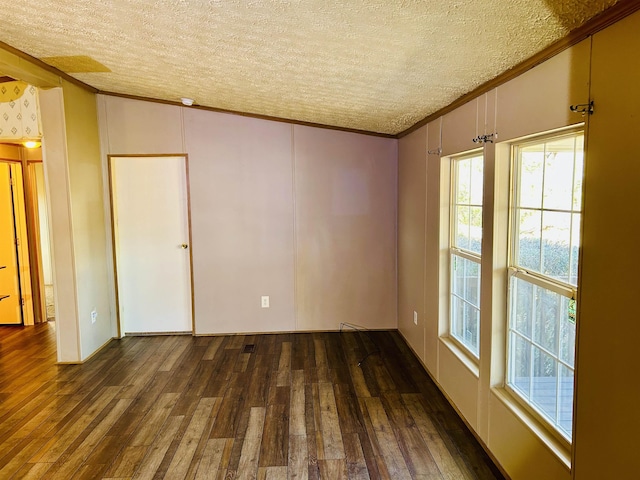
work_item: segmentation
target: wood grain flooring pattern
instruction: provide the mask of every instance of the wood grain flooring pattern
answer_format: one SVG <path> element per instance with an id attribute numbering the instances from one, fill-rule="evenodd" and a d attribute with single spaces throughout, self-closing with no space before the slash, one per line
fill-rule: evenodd
<path id="1" fill-rule="evenodd" d="M 396 331 L 246 335 L 207 337 L 171 336 L 125 338 L 113 341 L 83 365 L 55 365 L 55 322 L 31 327 L 0 327 L 0 479 L 95 479 L 112 480 L 139 479 L 364 480 L 385 479 L 442 480 L 503 478 Z"/>

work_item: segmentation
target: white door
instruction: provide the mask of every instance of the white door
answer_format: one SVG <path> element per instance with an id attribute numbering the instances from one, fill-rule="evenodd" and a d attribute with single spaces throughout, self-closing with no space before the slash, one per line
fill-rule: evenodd
<path id="1" fill-rule="evenodd" d="M 167 157 L 111 157 L 112 200 L 116 259 L 116 273 L 120 323 L 124 333 L 163 333 L 192 331 L 190 256 L 189 252 L 186 175 L 186 159 L 182 157 Z"/>

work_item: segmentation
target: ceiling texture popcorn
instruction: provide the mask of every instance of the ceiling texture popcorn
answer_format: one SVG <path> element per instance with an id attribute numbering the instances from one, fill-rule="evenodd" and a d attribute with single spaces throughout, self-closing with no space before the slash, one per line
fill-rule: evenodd
<path id="1" fill-rule="evenodd" d="M 343 2 L 324 0 L 168 0 L 146 1 L 122 0 L 32 0 L 28 2 L 5 2 L 0 40 L 63 71 L 100 91 L 178 102 L 183 97 L 194 98 L 197 105 L 245 113 L 395 135 L 486 82 L 544 49 L 613 4 L 617 0 L 355 0 Z"/>

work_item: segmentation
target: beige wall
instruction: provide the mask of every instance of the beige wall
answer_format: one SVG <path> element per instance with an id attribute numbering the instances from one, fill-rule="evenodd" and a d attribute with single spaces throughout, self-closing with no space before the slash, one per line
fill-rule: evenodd
<path id="1" fill-rule="evenodd" d="M 427 157 L 427 125 L 414 132 L 399 142 L 398 183 L 403 192 L 398 198 L 398 326 L 404 334 L 415 352 L 424 353 L 425 290 L 425 244 Z M 417 312 L 417 324 L 414 323 L 414 312 Z"/>
<path id="2" fill-rule="evenodd" d="M 100 95 L 99 102 L 103 154 L 143 154 L 186 153 L 189 159 L 189 182 L 191 199 L 195 329 L 197 334 L 339 329 L 340 322 L 351 322 L 370 328 L 394 328 L 396 324 L 396 228 L 397 140 L 287 124 L 207 111 Z M 260 308 L 261 295 L 270 296 L 270 309 Z"/>
<path id="3" fill-rule="evenodd" d="M 399 220 L 398 235 L 399 329 L 452 403 L 506 471 L 513 479 L 570 479 L 573 473 L 567 466 L 571 458 L 571 451 L 563 448 L 532 419 L 503 389 L 505 344 L 506 238 L 507 203 L 509 194 L 509 142 L 524 136 L 537 134 L 582 122 L 583 117 L 569 111 L 569 105 L 589 102 L 590 39 L 569 49 L 511 81 L 469 102 L 429 124 L 426 133 L 419 131 L 399 140 Z M 449 156 L 483 147 L 485 166 L 481 310 L 480 361 L 476 362 L 465 356 L 447 336 L 448 320 L 448 280 Z M 424 321 L 416 327 L 408 316 L 414 308 L 424 308 Z M 497 134 L 496 143 L 477 144 L 472 140 L 482 134 Z M 575 444 L 581 443 L 579 426 Z M 415 271 L 416 264 L 421 265 L 422 273 Z M 425 233 L 418 234 L 424 223 Z"/>
<path id="4" fill-rule="evenodd" d="M 64 113 L 63 93 L 61 87 L 39 91 L 39 99 L 42 117 L 43 137 L 43 164 L 45 172 L 51 229 L 54 291 L 55 295 L 55 308 L 58 360 L 62 362 L 80 361 L 81 357 L 77 310 L 77 290 L 75 274 L 75 263 L 70 204 L 69 182 L 66 141 L 66 129 Z"/>
<path id="5" fill-rule="evenodd" d="M 113 334 L 108 275 L 106 223 L 108 219 L 104 215 L 104 199 L 102 167 L 96 100 L 96 95 L 63 80 L 64 111 L 67 141 L 67 164 L 69 179 L 76 284 L 77 288 L 77 314 L 80 337 L 81 359 L 85 359 L 112 338 Z M 90 313 L 95 310 L 97 314 L 96 322 L 92 323 Z"/>
<path id="6" fill-rule="evenodd" d="M 640 217 L 637 200 L 640 189 L 640 165 L 637 142 L 640 131 L 640 94 L 638 88 L 640 84 L 640 36 L 640 12 L 593 36 L 591 96 L 595 104 L 595 114 L 590 118 L 587 159 L 585 165 L 585 193 L 579 329 L 576 430 L 576 478 L 582 480 L 609 478 L 634 478 L 638 476 L 639 460 L 637 449 L 640 420 L 640 386 L 637 381 L 638 361 L 637 344 L 640 333 L 640 317 L 633 305 L 639 291 L 640 258 L 635 254 L 640 236 Z"/>
<path id="7" fill-rule="evenodd" d="M 284 331 L 295 331 L 294 308 L 294 271 L 293 180 L 291 146 L 291 125 L 185 108 L 185 134 L 189 163 L 189 177 L 193 242 L 195 313 L 196 334 L 217 333 Z M 261 295 L 270 296 L 270 308 L 261 308 Z"/>
<path id="8" fill-rule="evenodd" d="M 309 127 L 294 126 L 295 179 L 296 273 L 297 326 L 301 330 L 336 330 L 344 322 L 372 328 L 395 328 L 397 324 L 396 275 L 396 223 L 397 141 L 388 139 Z"/>

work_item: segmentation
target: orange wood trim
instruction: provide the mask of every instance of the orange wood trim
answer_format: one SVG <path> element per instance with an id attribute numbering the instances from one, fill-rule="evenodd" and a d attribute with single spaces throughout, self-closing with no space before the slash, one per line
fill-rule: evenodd
<path id="1" fill-rule="evenodd" d="M 640 10 L 640 2 L 636 0 L 621 0 L 616 4 L 602 12 L 571 32 L 566 36 L 538 53 L 457 99 L 450 104 L 429 115 L 409 128 L 397 134 L 395 138 L 402 138 L 434 120 L 454 110 L 477 97 L 488 92 L 520 75 L 611 25 Z"/>
<path id="2" fill-rule="evenodd" d="M 29 260 L 30 278 L 32 293 L 32 305 L 34 316 L 34 324 L 42 323 L 47 321 L 45 296 L 44 293 L 44 278 L 43 273 L 39 221 L 36 180 L 29 167 L 29 163 L 26 159 L 26 153 L 24 149 L 21 149 L 22 163 L 22 173 L 25 210 L 27 236 Z"/>
<path id="3" fill-rule="evenodd" d="M 98 93 L 98 89 L 89 85 L 50 65 L 37 58 L 30 55 L 10 45 L 0 41 L 0 48 L 25 60 L 49 72 L 62 78 L 67 81 L 92 93 Z"/>
<path id="4" fill-rule="evenodd" d="M 202 110 L 235 115 L 264 120 L 311 127 L 333 130 L 386 138 L 397 138 L 397 135 L 349 128 L 296 120 L 279 117 L 244 112 L 198 105 L 194 105 L 186 108 L 192 108 Z M 124 94 L 107 91 L 100 91 L 97 93 L 105 95 L 135 100 L 145 101 L 163 104 L 183 107 L 181 102 Z"/>
<path id="5" fill-rule="evenodd" d="M 189 161 L 188 154 L 184 154 L 185 168 L 185 181 L 187 198 L 186 199 L 188 230 L 188 242 L 190 270 L 191 289 L 190 287 L 191 304 L 192 330 L 192 335 L 195 336 L 196 325 L 195 324 L 195 307 L 194 284 L 193 261 L 192 223 L 191 218 L 191 202 Z"/>
<path id="6" fill-rule="evenodd" d="M 187 154 L 183 153 L 167 153 L 157 154 L 153 153 L 135 154 L 118 154 L 112 153 L 107 155 L 110 158 L 116 157 L 119 158 L 126 158 L 157 157 L 183 157 Z"/>

